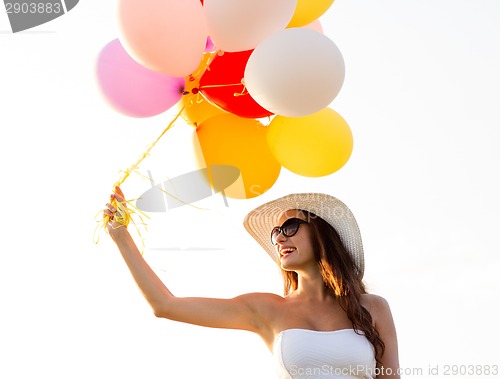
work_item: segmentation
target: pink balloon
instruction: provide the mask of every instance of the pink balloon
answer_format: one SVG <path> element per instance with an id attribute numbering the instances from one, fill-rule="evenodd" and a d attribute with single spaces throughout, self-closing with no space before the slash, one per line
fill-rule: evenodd
<path id="1" fill-rule="evenodd" d="M 185 86 L 185 78 L 167 76 L 156 72 L 142 66 L 130 57 L 122 46 L 119 40 L 115 39 L 106 45 L 99 54 L 97 65 L 97 79 L 104 96 L 116 110 L 126 115 L 134 117 L 151 117 L 164 112 L 179 101 Z"/>
<path id="2" fill-rule="evenodd" d="M 215 45 L 210 37 L 211 36 L 208 36 L 206 42 L 206 46 L 204 52 L 207 53 L 213 52 L 217 49 Z"/>
<path id="3" fill-rule="evenodd" d="M 196 70 L 201 60 L 206 44 L 207 30 L 203 6 L 199 0 L 118 0 L 118 18 L 120 30 L 120 39 L 129 55 L 144 66 L 160 73 L 180 77 L 187 76 Z"/>

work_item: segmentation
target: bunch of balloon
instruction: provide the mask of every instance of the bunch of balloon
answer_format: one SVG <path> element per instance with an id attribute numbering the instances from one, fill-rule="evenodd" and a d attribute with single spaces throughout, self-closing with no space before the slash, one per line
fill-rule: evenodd
<path id="1" fill-rule="evenodd" d="M 302 176 L 323 176 L 338 170 L 349 158 L 352 147 L 352 136 L 346 122 L 328 107 L 342 88 L 345 72 L 344 61 L 338 46 L 323 33 L 318 18 L 332 6 L 333 0 L 168 0 L 118 0 L 119 38 L 103 48 L 97 63 L 98 81 L 106 98 L 119 111 L 132 117 L 150 117 L 161 113 L 177 104 L 178 115 L 195 128 L 203 160 L 209 170 L 211 165 L 234 165 L 240 170 L 242 190 L 228 191 L 227 195 L 237 198 L 251 198 L 266 192 L 276 181 L 282 166 Z M 295 158 L 286 152 L 291 150 L 296 152 Z M 261 119 L 268 119 L 268 127 L 262 123 Z"/>
<path id="2" fill-rule="evenodd" d="M 151 117 L 166 111 L 181 100 L 186 85 L 185 78 L 197 68 L 205 50 L 207 38 L 207 29 L 202 4 L 197 0 L 157 0 L 146 2 L 135 0 L 118 0 L 119 39 L 112 41 L 101 50 L 97 63 L 97 78 L 104 96 L 116 110 L 126 115 L 136 117 Z M 184 27 L 187 19 L 190 23 L 190 28 Z"/>

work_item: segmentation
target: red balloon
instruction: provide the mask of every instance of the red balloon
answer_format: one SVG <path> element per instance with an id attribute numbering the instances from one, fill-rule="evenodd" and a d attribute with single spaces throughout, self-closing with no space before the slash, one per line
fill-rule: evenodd
<path id="1" fill-rule="evenodd" d="M 244 77 L 244 73 L 247 62 L 253 50 L 237 52 L 225 52 L 221 55 L 217 55 L 210 64 L 208 69 L 202 75 L 199 88 L 201 93 L 211 102 L 223 109 L 238 116 L 246 118 L 259 118 L 271 116 L 273 113 L 265 109 L 255 102 L 244 86 L 241 82 Z"/>

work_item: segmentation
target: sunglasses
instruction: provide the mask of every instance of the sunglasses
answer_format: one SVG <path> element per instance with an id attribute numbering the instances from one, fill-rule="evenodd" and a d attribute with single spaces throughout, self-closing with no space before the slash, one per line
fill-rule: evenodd
<path id="1" fill-rule="evenodd" d="M 290 218 L 284 222 L 281 226 L 277 226 L 272 229 L 271 236 L 271 241 L 273 245 L 277 245 L 277 240 L 278 236 L 282 233 L 286 237 L 291 237 L 295 235 L 298 231 L 301 224 L 307 224 L 307 222 L 298 218 Z"/>

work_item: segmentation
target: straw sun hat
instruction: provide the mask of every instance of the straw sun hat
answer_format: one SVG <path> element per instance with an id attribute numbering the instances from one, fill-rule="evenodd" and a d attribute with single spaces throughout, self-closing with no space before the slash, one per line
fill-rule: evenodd
<path id="1" fill-rule="evenodd" d="M 279 254 L 271 241 L 270 235 L 273 227 L 278 225 L 280 218 L 285 211 L 294 209 L 308 211 L 328 222 L 338 233 L 345 247 L 352 257 L 362 276 L 364 269 L 364 257 L 361 236 L 359 228 L 354 216 L 347 206 L 335 197 L 326 194 L 316 193 L 298 193 L 288 195 L 266 203 L 256 208 L 247 214 L 244 220 L 244 227 L 250 234 L 264 249 L 275 262 L 279 264 Z"/>

